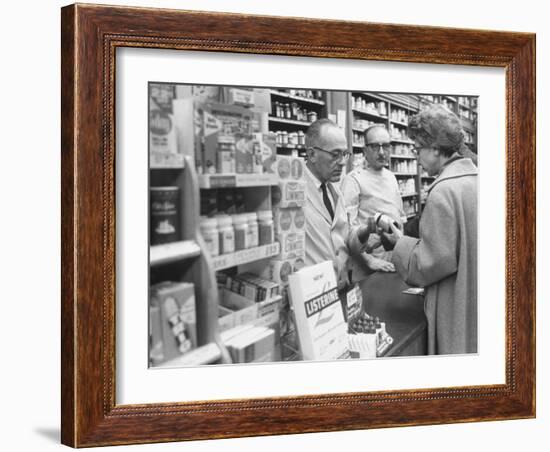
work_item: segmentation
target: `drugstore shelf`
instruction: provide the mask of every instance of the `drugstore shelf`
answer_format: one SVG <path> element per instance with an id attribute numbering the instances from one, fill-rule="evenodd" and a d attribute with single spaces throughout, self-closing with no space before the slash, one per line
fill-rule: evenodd
<path id="1" fill-rule="evenodd" d="M 277 185 L 278 179 L 276 174 L 268 173 L 260 173 L 256 174 L 215 174 L 199 175 L 199 186 L 201 189 L 220 188 L 253 187 L 262 186 L 272 186 Z"/>
<path id="2" fill-rule="evenodd" d="M 389 157 L 396 159 L 417 159 L 417 156 L 413 155 L 403 155 L 393 154 Z"/>
<path id="3" fill-rule="evenodd" d="M 383 116 L 381 115 L 377 112 L 373 110 L 365 110 L 356 108 L 352 108 L 352 111 L 359 114 L 376 118 L 386 121 L 387 120 L 387 116 Z"/>
<path id="4" fill-rule="evenodd" d="M 271 244 L 265 245 L 259 247 L 247 249 L 228 254 L 212 257 L 213 269 L 216 271 L 240 265 L 275 256 L 279 254 L 280 248 L 279 243 L 276 242 Z"/>
<path id="5" fill-rule="evenodd" d="M 295 120 L 291 119 L 281 118 L 273 116 L 269 116 L 269 121 L 273 123 L 277 123 L 290 125 L 308 127 L 312 124 L 310 123 L 312 122 Z"/>
<path id="6" fill-rule="evenodd" d="M 434 180 L 435 178 L 435 176 L 423 175 L 421 175 L 421 178 L 424 179 L 429 179 Z"/>
<path id="7" fill-rule="evenodd" d="M 408 219 L 416 217 L 418 213 L 416 212 L 412 212 L 414 213 L 410 213 L 406 215 Z"/>
<path id="8" fill-rule="evenodd" d="M 352 146 L 356 148 L 361 148 L 361 150 L 364 146 L 363 144 L 359 143 L 353 143 Z"/>
<path id="9" fill-rule="evenodd" d="M 373 93 L 357 91 L 354 91 L 350 93 L 353 95 L 358 95 L 365 98 L 369 98 L 381 101 L 387 102 L 387 99 L 379 95 Z"/>
<path id="10" fill-rule="evenodd" d="M 414 142 L 410 140 L 408 140 L 397 138 L 391 138 L 391 142 L 393 143 L 397 143 L 406 144 L 414 145 Z"/>
<path id="11" fill-rule="evenodd" d="M 406 127 L 408 127 L 408 123 L 406 123 L 399 121 L 391 119 L 390 118 L 391 123 L 401 126 Z"/>
<path id="12" fill-rule="evenodd" d="M 456 103 L 458 102 L 457 97 L 454 96 L 444 95 L 442 97 L 452 102 Z"/>
<path id="13" fill-rule="evenodd" d="M 285 145 L 278 144 L 277 147 L 277 149 L 286 150 L 297 150 L 306 149 L 305 145 L 295 145 L 291 144 Z"/>
<path id="14" fill-rule="evenodd" d="M 412 193 L 401 194 L 401 197 L 404 198 L 417 196 L 419 194 L 416 192 L 410 192 Z"/>
<path id="15" fill-rule="evenodd" d="M 156 266 L 182 260 L 199 256 L 201 252 L 199 245 L 193 240 L 186 240 L 182 241 L 150 246 L 150 266 Z"/>
<path id="16" fill-rule="evenodd" d="M 398 172 L 393 172 L 394 175 L 396 176 L 409 177 L 413 177 L 417 175 L 417 173 Z"/>
<path id="17" fill-rule="evenodd" d="M 277 97 L 294 100 L 301 102 L 306 103 L 323 106 L 325 103 L 323 100 L 308 98 L 301 96 L 293 95 L 285 92 L 281 92 L 276 90 L 270 90 L 270 94 Z"/>

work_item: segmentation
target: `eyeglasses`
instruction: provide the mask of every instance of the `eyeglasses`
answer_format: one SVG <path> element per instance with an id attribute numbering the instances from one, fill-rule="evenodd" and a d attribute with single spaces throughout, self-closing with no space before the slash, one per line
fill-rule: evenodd
<path id="1" fill-rule="evenodd" d="M 385 152 L 389 152 L 393 149 L 393 145 L 390 143 L 369 143 L 365 146 L 376 151 L 378 153 L 381 148 Z"/>
<path id="2" fill-rule="evenodd" d="M 326 153 L 332 156 L 333 161 L 347 160 L 350 156 L 350 152 L 347 150 L 339 150 L 329 151 L 319 147 L 315 146 L 312 147 L 312 148 Z"/>

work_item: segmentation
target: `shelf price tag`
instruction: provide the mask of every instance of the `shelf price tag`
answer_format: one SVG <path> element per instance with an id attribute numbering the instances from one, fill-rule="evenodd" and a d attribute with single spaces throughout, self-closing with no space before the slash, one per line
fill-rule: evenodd
<path id="1" fill-rule="evenodd" d="M 220 175 L 218 176 L 210 176 L 210 188 L 219 188 L 236 187 L 236 175 Z"/>

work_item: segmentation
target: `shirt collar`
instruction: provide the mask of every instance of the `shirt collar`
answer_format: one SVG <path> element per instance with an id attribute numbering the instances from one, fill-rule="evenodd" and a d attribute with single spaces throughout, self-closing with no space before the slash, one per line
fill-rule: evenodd
<path id="1" fill-rule="evenodd" d="M 305 165 L 305 169 L 307 176 L 308 177 L 309 177 L 311 181 L 314 185 L 317 190 L 321 190 L 321 182 L 311 171 L 308 167 L 309 166 Z"/>

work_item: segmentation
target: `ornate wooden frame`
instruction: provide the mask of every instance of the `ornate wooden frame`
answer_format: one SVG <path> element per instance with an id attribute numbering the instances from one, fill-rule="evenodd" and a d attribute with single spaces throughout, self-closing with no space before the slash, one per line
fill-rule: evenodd
<path id="1" fill-rule="evenodd" d="M 535 34 L 304 19 L 151 9 L 82 5 L 62 8 L 62 373 L 62 443 L 75 447 L 293 433 L 535 417 Z M 506 69 L 506 383 L 501 385 L 237 400 L 121 406 L 115 404 L 115 177 L 114 170 L 115 148 L 115 50 L 119 47 L 136 47 L 307 56 L 502 67 Z"/>

